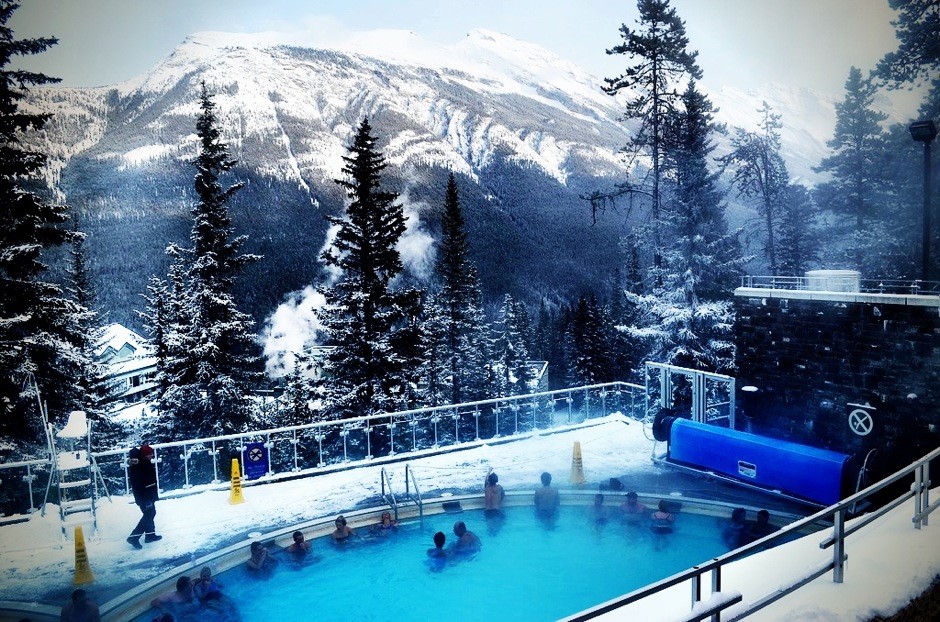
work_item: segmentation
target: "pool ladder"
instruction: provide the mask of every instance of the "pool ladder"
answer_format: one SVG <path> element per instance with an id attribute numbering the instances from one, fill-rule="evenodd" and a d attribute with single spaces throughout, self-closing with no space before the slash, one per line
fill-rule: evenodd
<path id="1" fill-rule="evenodd" d="M 405 464 L 405 490 L 402 499 L 402 503 L 411 502 L 417 506 L 419 514 L 419 519 L 423 521 L 423 503 L 418 485 L 409 464 Z M 384 467 L 381 469 L 381 495 L 383 500 L 393 509 L 396 522 L 398 519 L 398 513 L 400 504 L 393 491 L 388 473 Z"/>

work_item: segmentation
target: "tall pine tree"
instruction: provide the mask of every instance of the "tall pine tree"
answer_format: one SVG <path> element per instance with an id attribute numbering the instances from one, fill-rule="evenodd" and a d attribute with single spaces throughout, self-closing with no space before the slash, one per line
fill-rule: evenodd
<path id="1" fill-rule="evenodd" d="M 77 372 L 67 339 L 68 317 L 78 310 L 59 287 L 45 279 L 48 267 L 43 261 L 45 252 L 68 241 L 72 236 L 70 229 L 61 225 L 69 219 L 67 209 L 46 199 L 35 190 L 40 184 L 38 177 L 46 162 L 46 155 L 22 146 L 25 133 L 41 130 L 52 115 L 36 113 L 21 105 L 30 87 L 54 83 L 58 80 L 39 73 L 9 68 L 15 58 L 39 54 L 58 42 L 53 38 L 16 39 L 8 23 L 19 4 L 5 0 L 0 3 L 0 367 L 0 434 L 26 440 L 41 438 L 42 428 L 32 383 L 25 380 L 32 376 L 52 419 L 62 418 L 74 405 L 74 395 L 68 382 Z"/>
<path id="2" fill-rule="evenodd" d="M 407 391 L 403 384 L 404 357 L 392 347 L 392 334 L 405 317 L 402 296 L 391 289 L 391 284 L 404 268 L 396 245 L 406 228 L 402 206 L 396 202 L 398 195 L 381 189 L 381 173 L 386 167 L 385 158 L 378 149 L 368 119 L 363 119 L 343 160 L 345 177 L 336 181 L 345 191 L 349 200 L 344 218 L 329 217 L 330 222 L 338 228 L 333 247 L 323 252 L 322 257 L 326 264 L 340 270 L 339 279 L 334 285 L 321 289 L 327 303 L 318 312 L 332 346 L 326 362 L 324 382 L 324 415 L 329 418 L 347 418 L 397 410 L 405 403 Z"/>
<path id="3" fill-rule="evenodd" d="M 758 132 L 751 132 L 738 128 L 732 140 L 732 152 L 721 159 L 722 165 L 733 173 L 733 181 L 740 194 L 756 199 L 757 212 L 764 218 L 765 251 L 771 275 L 778 275 L 780 270 L 777 252 L 776 238 L 781 209 L 780 205 L 790 181 L 789 174 L 781 154 L 780 115 L 773 112 L 771 106 L 765 101 L 757 112 L 760 116 Z"/>
<path id="4" fill-rule="evenodd" d="M 450 403 L 458 403 L 483 398 L 483 380 L 481 372 L 484 362 L 485 325 L 476 270 L 469 258 L 469 246 L 456 181 L 452 173 L 448 180 L 441 223 L 442 235 L 437 263 L 437 273 L 441 290 L 436 299 L 441 308 L 443 331 L 443 343 L 440 349 L 442 364 L 446 369 L 442 376 L 447 377 L 450 390 L 447 397 Z"/>
<path id="5" fill-rule="evenodd" d="M 163 435 L 174 438 L 226 434 L 242 431 L 250 419 L 249 391 L 257 380 L 257 344 L 252 331 L 253 322 L 248 315 L 238 310 L 233 291 L 236 280 L 245 265 L 260 257 L 240 252 L 246 237 L 234 235 L 228 204 L 243 184 L 237 183 L 225 188 L 220 179 L 236 165 L 221 137 L 215 106 L 203 82 L 199 102 L 200 112 L 196 126 L 201 151 L 194 161 L 196 201 L 191 210 L 193 222 L 190 238 L 192 246 L 178 253 L 179 259 L 171 270 L 177 279 L 183 271 L 183 283 L 174 287 L 169 302 L 178 306 L 178 311 L 166 314 L 171 322 L 166 338 L 169 362 L 166 366 L 166 390 L 160 400 Z"/>
<path id="6" fill-rule="evenodd" d="M 885 218 L 894 218 L 884 209 L 888 187 L 884 164 L 886 141 L 881 123 L 888 117 L 872 108 L 875 89 L 863 78 L 860 69 L 852 67 L 845 85 L 845 98 L 836 105 L 836 124 L 833 138 L 827 143 L 833 154 L 825 158 L 815 170 L 831 174 L 831 180 L 818 188 L 817 203 L 846 221 L 849 260 L 841 262 L 873 276 L 894 276 L 873 273 L 878 269 L 866 258 L 881 255 L 877 247 L 891 244 L 884 236 L 890 236 L 890 227 L 879 226 L 880 235 L 872 236 L 872 227 Z"/>
<path id="7" fill-rule="evenodd" d="M 684 24 L 667 0 L 638 0 L 639 17 L 636 31 L 622 24 L 620 30 L 623 43 L 607 50 L 607 54 L 624 54 L 634 63 L 618 77 L 605 79 L 604 91 L 613 96 L 623 91 L 630 95 L 624 115 L 624 120 L 637 119 L 639 123 L 628 151 L 647 154 L 650 159 L 652 171 L 651 206 L 652 247 L 654 268 L 658 270 L 661 266 L 663 240 L 660 220 L 661 202 L 661 188 L 666 120 L 678 104 L 680 97 L 677 87 L 686 78 L 701 78 L 701 71 L 696 63 L 697 52 L 690 52 Z"/>

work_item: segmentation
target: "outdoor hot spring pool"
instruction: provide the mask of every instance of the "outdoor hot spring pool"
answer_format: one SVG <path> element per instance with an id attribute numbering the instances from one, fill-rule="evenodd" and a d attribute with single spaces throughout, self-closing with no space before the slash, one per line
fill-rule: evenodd
<path id="1" fill-rule="evenodd" d="M 720 521 L 713 516 L 679 512 L 672 535 L 654 535 L 646 525 L 622 524 L 618 508 L 608 507 L 612 518 L 604 524 L 594 524 L 588 506 L 563 506 L 553 528 L 546 528 L 535 516 L 531 507 L 507 507 L 504 520 L 486 519 L 481 509 L 433 515 L 406 523 L 386 536 L 371 531 L 367 526 L 358 526 L 354 540 L 338 545 L 326 538 L 313 539 L 309 561 L 299 566 L 274 545 L 268 545 L 280 563 L 267 579 L 249 573 L 243 563 L 218 575 L 227 598 L 202 605 L 186 605 L 173 612 L 176 621 L 237 620 L 248 622 L 316 620 L 320 622 L 442 619 L 452 622 L 489 620 L 545 621 L 567 616 L 670 575 L 728 551 L 722 541 Z M 447 534 L 448 544 L 454 542 L 453 524 L 460 519 L 482 540 L 482 550 L 472 557 L 447 563 L 440 571 L 431 571 L 426 554 L 436 530 Z M 159 613 L 152 609 L 136 619 L 149 622 Z"/>

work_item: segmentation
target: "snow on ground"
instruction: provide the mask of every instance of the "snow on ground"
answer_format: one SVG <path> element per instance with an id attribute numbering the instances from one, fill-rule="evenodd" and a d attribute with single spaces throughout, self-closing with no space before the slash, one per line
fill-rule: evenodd
<path id="1" fill-rule="evenodd" d="M 244 504 L 230 505 L 228 490 L 205 492 L 158 502 L 156 524 L 164 539 L 135 552 L 124 540 L 141 515 L 130 497 L 116 496 L 99 506 L 98 534 L 86 534 L 88 557 L 96 581 L 87 588 L 100 604 L 178 565 L 235 542 L 248 542 L 253 532 L 270 532 L 319 517 L 337 515 L 380 495 L 380 464 L 288 481 L 244 488 Z M 650 460 L 652 446 L 639 423 L 616 414 L 573 430 L 409 460 L 424 497 L 434 497 L 443 492 L 480 491 L 488 468 L 493 467 L 507 491 L 533 491 L 542 471 L 550 471 L 560 489 L 570 488 L 573 442 L 580 442 L 588 491 L 616 476 L 627 484 L 661 472 Z M 864 620 L 876 613 L 893 613 L 926 588 L 940 570 L 940 515 L 933 519 L 933 525 L 918 531 L 911 526 L 912 502 L 893 511 L 887 520 L 848 538 L 846 582 L 837 586 L 828 574 L 753 618 L 759 620 Z M 57 510 L 53 506 L 44 518 L 36 514 L 29 521 L 0 527 L 0 599 L 61 606 L 73 587 L 74 545 L 62 537 Z M 820 551 L 817 545 L 824 536 L 816 534 L 731 565 L 722 576 L 726 589 L 742 591 L 746 601 L 758 598 L 806 568 L 821 564 L 832 550 Z M 684 585 L 629 610 L 630 619 L 671 620 L 688 613 L 689 587 Z M 385 465 L 395 492 L 403 491 L 405 462 Z M 607 615 L 606 620 L 626 619 L 625 611 Z"/>

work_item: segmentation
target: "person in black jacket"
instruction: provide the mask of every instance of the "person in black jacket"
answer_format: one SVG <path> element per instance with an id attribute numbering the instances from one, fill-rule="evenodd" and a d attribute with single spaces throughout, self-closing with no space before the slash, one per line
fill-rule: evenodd
<path id="1" fill-rule="evenodd" d="M 140 536 L 144 534 L 144 541 L 149 543 L 161 540 L 162 536 L 156 534 L 154 520 L 156 512 L 155 503 L 158 499 L 158 490 L 156 472 L 153 462 L 154 450 L 148 444 L 144 444 L 139 448 L 132 448 L 129 453 L 129 467 L 128 471 L 130 483 L 135 501 L 141 510 L 142 517 L 126 541 L 136 549 L 141 549 Z"/>

